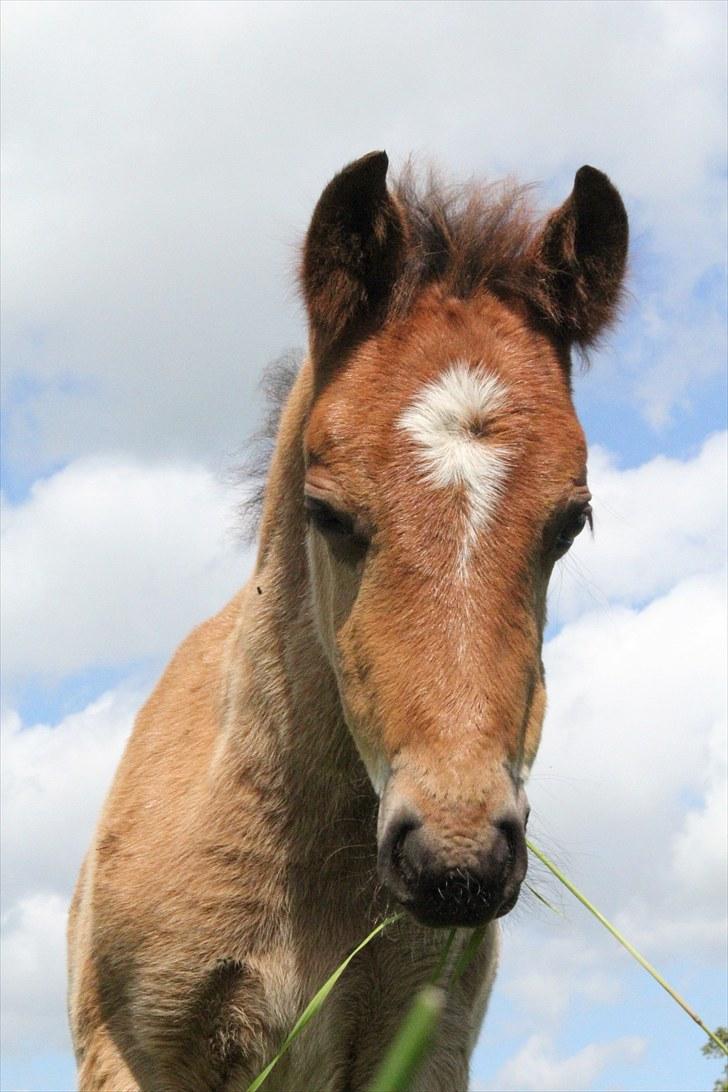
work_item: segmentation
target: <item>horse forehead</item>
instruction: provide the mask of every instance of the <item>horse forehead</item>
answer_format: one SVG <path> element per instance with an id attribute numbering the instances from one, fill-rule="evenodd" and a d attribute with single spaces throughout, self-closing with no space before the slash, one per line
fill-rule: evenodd
<path id="1" fill-rule="evenodd" d="M 490 440 L 507 431 L 514 433 L 526 427 L 530 435 L 546 444 L 553 438 L 555 448 L 571 445 L 583 437 L 565 383 L 560 376 L 556 382 L 534 382 L 533 372 L 523 375 L 502 369 L 485 356 L 455 354 L 433 368 L 415 368 L 392 375 L 384 366 L 378 374 L 356 372 L 355 368 L 342 384 L 332 386 L 330 393 L 317 401 L 309 425 L 309 436 L 315 446 L 357 452 L 394 453 L 406 445 L 406 438 L 416 439 L 420 446 L 433 446 L 449 437 L 455 438 L 466 428 L 472 436 Z"/>
<path id="2" fill-rule="evenodd" d="M 499 362 L 485 356 L 459 354 L 446 359 L 437 369 L 414 375 L 381 398 L 381 404 L 364 405 L 359 397 L 356 412 L 362 427 L 359 436 L 362 448 L 391 470 L 412 462 L 414 456 L 419 465 L 429 464 L 431 480 L 456 484 L 488 468 L 498 454 L 512 463 L 536 460 L 544 467 L 580 469 L 586 454 L 584 437 L 563 375 L 536 375 L 533 366 L 523 373 L 497 366 Z"/>
<path id="3" fill-rule="evenodd" d="M 485 439 L 505 412 L 513 407 L 514 400 L 507 383 L 496 373 L 480 362 L 473 364 L 466 359 L 458 359 L 447 365 L 439 375 L 422 384 L 396 421 L 396 427 L 406 432 L 419 446 L 435 455 L 444 454 L 451 449 L 455 450 L 460 442 Z"/>
<path id="4" fill-rule="evenodd" d="M 430 458 L 431 481 L 439 458 L 443 485 L 450 474 L 452 482 L 475 476 L 480 463 L 485 472 L 493 450 L 508 440 L 512 460 L 518 448 L 521 462 L 526 448 L 557 470 L 565 468 L 584 445 L 561 362 L 552 344 L 532 331 L 497 300 L 433 307 L 423 321 L 382 334 L 344 365 L 314 409 L 309 434 L 313 446 L 341 461 L 342 469 L 377 477 L 379 471 L 407 477 L 415 459 L 421 468 L 423 455 Z"/>

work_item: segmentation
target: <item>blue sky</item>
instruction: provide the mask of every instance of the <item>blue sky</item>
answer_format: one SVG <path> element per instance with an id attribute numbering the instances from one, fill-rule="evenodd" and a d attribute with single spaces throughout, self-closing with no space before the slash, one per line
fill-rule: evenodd
<path id="1" fill-rule="evenodd" d="M 293 276 L 298 243 L 321 187 L 342 164 L 371 148 L 386 147 L 395 167 L 411 153 L 437 161 L 455 178 L 513 176 L 540 183 L 533 197 L 544 210 L 564 199 L 582 162 L 607 170 L 627 201 L 632 231 L 630 293 L 621 323 L 575 380 L 575 400 L 589 440 L 597 535 L 583 537 L 554 576 L 545 656 L 551 703 L 531 789 L 533 834 L 713 1024 L 726 1023 L 725 747 L 726 339 L 725 5 L 717 2 L 330 3 L 6 3 L 3 42 L 3 387 L 2 434 L 3 1090 L 73 1088 L 73 1065 L 65 1022 L 63 934 L 67 900 L 133 717 L 179 639 L 230 596 L 249 573 L 253 554 L 235 538 L 238 487 L 228 481 L 262 409 L 256 389 L 265 362 L 306 339 Z M 719 1068 L 702 1057 L 700 1031 L 536 868 L 533 882 L 564 909 L 563 918 L 526 899 L 507 921 L 501 970 L 472 1069 L 473 1089 L 685 1092 L 710 1088 Z"/>

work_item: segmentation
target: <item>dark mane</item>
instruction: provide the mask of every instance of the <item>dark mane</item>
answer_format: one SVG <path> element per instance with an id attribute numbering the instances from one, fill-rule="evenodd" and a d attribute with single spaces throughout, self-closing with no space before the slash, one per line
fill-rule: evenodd
<path id="1" fill-rule="evenodd" d="M 408 243 L 403 270 L 398 278 L 390 310 L 392 318 L 406 314 L 422 287 L 439 281 L 450 295 L 465 299 L 486 288 L 500 296 L 520 299 L 539 309 L 545 308 L 544 287 L 534 272 L 533 256 L 529 252 L 542 220 L 535 213 L 529 197 L 531 186 L 520 185 L 510 180 L 492 183 L 470 182 L 459 184 L 448 184 L 432 169 L 421 178 L 410 162 L 394 182 L 392 189 L 407 222 Z"/>

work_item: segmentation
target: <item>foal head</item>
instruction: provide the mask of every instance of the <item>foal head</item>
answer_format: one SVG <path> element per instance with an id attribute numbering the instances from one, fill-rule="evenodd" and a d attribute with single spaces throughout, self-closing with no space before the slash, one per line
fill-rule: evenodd
<path id="1" fill-rule="evenodd" d="M 627 248 L 627 219 L 620 197 L 605 175 L 587 166 L 578 171 L 571 197 L 539 227 L 529 219 L 519 190 L 469 190 L 453 202 L 435 186 L 421 198 L 407 181 L 388 190 L 386 154 L 373 153 L 347 167 L 326 187 L 313 216 L 304 247 L 302 281 L 309 316 L 314 395 L 305 433 L 307 537 L 314 608 L 320 637 L 337 679 L 344 714 L 379 800 L 379 872 L 397 898 L 427 925 L 475 925 L 504 914 L 515 904 L 526 869 L 524 782 L 537 750 L 546 701 L 541 654 L 547 587 L 552 568 L 591 518 L 584 437 L 570 395 L 570 349 L 593 341 L 617 307 Z"/>

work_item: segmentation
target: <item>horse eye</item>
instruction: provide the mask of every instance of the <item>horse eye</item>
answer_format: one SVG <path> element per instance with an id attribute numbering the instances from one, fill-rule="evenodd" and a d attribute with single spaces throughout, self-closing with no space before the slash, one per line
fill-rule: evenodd
<path id="1" fill-rule="evenodd" d="M 354 525 L 350 517 L 338 511 L 326 503 L 316 498 L 306 495 L 304 499 L 304 507 L 310 521 L 318 530 L 327 535 L 350 536 L 354 535 Z"/>
<path id="2" fill-rule="evenodd" d="M 579 535 L 586 525 L 593 526 L 593 517 L 591 505 L 587 505 L 568 514 L 560 529 L 554 545 L 558 555 L 563 556 L 571 547 L 575 539 Z"/>

